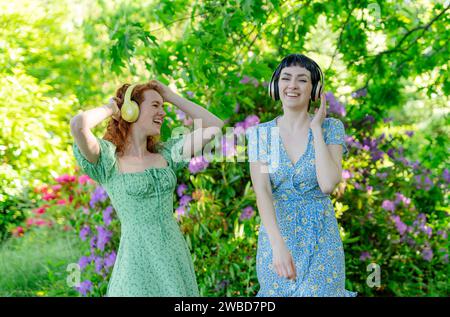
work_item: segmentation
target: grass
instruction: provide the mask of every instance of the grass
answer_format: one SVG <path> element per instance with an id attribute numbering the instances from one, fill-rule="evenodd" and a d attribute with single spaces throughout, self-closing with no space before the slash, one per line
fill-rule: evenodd
<path id="1" fill-rule="evenodd" d="M 17 238 L 12 238 L 4 242 L 0 247 L 0 296 L 7 297 L 54 296 L 78 296 L 78 294 L 66 281 L 69 274 L 66 270 L 68 264 L 72 263 L 76 263 L 82 254 L 81 242 L 75 233 L 72 231 L 65 232 L 49 228 L 37 228 L 27 232 L 24 236 Z"/>

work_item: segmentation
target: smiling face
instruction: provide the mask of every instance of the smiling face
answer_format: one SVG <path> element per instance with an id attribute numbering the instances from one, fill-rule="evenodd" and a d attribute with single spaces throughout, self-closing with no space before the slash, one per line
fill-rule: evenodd
<path id="1" fill-rule="evenodd" d="M 303 67 L 299 66 L 290 66 L 282 69 L 280 75 L 278 82 L 279 92 L 280 99 L 283 105 L 287 107 L 308 107 L 309 101 L 311 96 L 312 86 L 311 74 L 310 71 Z"/>
<path id="2" fill-rule="evenodd" d="M 144 99 L 140 106 L 140 112 L 138 120 L 135 123 L 139 128 L 146 132 L 147 136 L 155 136 L 160 135 L 160 130 L 166 113 L 164 110 L 163 99 L 157 91 L 153 90 L 147 90 L 143 92 Z"/>

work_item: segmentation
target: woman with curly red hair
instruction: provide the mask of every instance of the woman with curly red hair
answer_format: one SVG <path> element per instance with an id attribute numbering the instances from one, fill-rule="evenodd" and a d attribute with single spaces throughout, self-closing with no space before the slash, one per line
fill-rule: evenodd
<path id="1" fill-rule="evenodd" d="M 158 81 L 153 80 L 146 84 L 130 85 L 126 84 L 118 89 L 115 96 L 108 105 L 88 110 L 72 118 L 70 124 L 74 140 L 73 153 L 82 170 L 106 190 L 116 211 L 121 224 L 121 236 L 117 257 L 105 296 L 198 296 L 199 292 L 190 252 L 173 214 L 173 195 L 176 184 L 176 172 L 186 166 L 192 156 L 202 149 L 224 125 L 223 121 L 202 107 L 178 95 Z M 163 105 L 165 101 L 173 104 L 192 118 L 201 120 L 203 126 L 190 133 L 172 137 L 166 142 L 159 142 L 160 130 L 166 114 Z M 111 116 L 104 138 L 98 138 L 90 130 Z M 129 111 L 130 102 L 135 102 L 136 111 L 131 121 Z M 203 137 L 205 129 L 213 130 L 208 133 L 208 137 Z"/>

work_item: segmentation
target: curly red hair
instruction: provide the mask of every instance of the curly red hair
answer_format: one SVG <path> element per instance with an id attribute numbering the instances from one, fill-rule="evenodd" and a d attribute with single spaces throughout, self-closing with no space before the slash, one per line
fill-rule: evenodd
<path id="1" fill-rule="evenodd" d="M 119 156 L 124 154 L 125 147 L 127 138 L 131 131 L 131 124 L 121 118 L 117 121 L 111 118 L 108 124 L 106 132 L 102 138 L 109 141 L 116 145 L 117 152 Z M 160 92 L 156 84 L 150 81 L 150 82 L 143 84 L 138 84 L 133 90 L 131 97 L 132 100 L 138 103 L 139 107 L 144 100 L 144 92 L 147 90 L 156 90 L 159 94 Z M 125 93 L 130 84 L 124 84 L 116 91 L 115 100 L 119 109 L 123 106 Z M 159 136 L 148 136 L 147 141 L 147 150 L 152 153 L 156 153 L 159 142 Z"/>

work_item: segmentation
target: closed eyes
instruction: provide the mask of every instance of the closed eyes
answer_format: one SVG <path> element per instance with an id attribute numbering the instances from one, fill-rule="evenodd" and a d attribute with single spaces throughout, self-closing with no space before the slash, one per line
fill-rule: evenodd
<path id="1" fill-rule="evenodd" d="M 289 78 L 282 78 L 282 80 L 289 80 Z M 302 79 L 302 80 L 299 81 L 304 82 L 306 83 L 307 81 Z"/>

